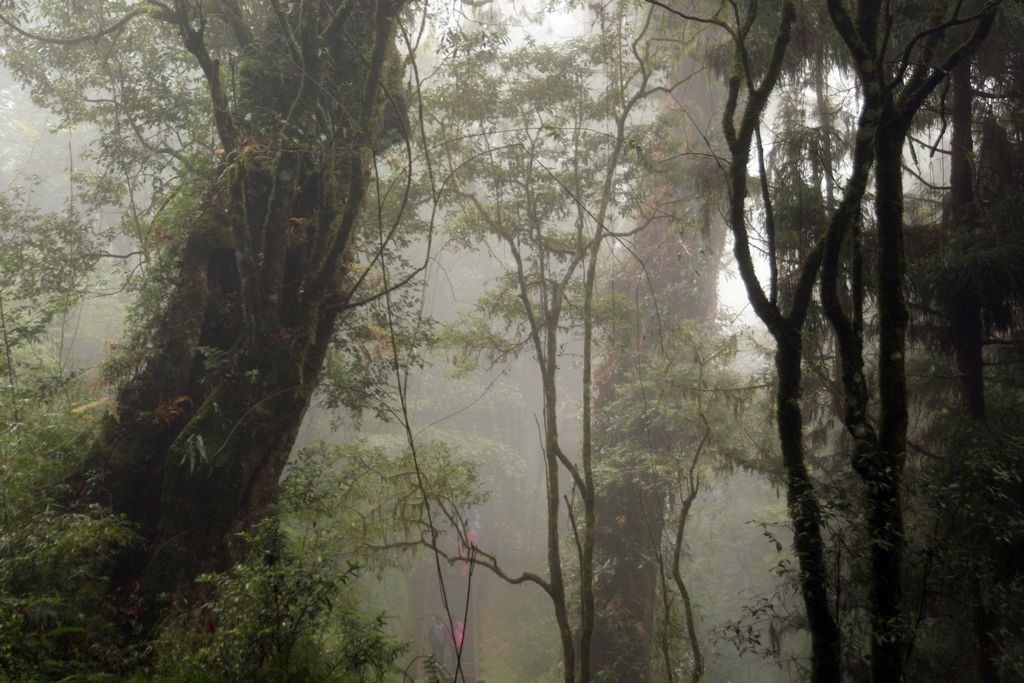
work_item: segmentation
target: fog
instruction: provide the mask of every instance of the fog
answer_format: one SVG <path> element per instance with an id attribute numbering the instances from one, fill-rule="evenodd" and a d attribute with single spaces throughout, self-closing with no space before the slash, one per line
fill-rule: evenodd
<path id="1" fill-rule="evenodd" d="M 898 4 L 707 2 L 520 3 L 466 0 L 440 5 L 371 0 L 32 2 L 0 7 L 0 214 L 0 677 L 5 680 L 366 681 L 481 683 L 724 683 L 956 681 L 1002 683 L 1024 680 L 1022 341 L 1024 165 L 1022 11 L 1013 2 L 936 2 L 932 14 Z"/>

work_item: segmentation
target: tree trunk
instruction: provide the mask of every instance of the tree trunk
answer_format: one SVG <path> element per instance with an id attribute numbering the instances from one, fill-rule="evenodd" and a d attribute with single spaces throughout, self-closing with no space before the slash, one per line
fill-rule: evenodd
<path id="1" fill-rule="evenodd" d="M 608 565 L 597 584 L 597 608 L 599 616 L 595 625 L 593 644 L 593 668 L 600 680 L 650 682 L 654 680 L 653 663 L 653 645 L 655 638 L 655 611 L 658 581 L 655 543 L 660 542 L 663 523 L 661 498 L 659 488 L 650 481 L 639 481 L 636 473 L 622 472 L 601 490 L 601 506 L 597 529 L 597 544 L 600 561 Z"/>
<path id="2" fill-rule="evenodd" d="M 793 526 L 793 545 L 800 569 L 800 584 L 812 642 L 811 679 L 813 683 L 840 681 L 839 632 L 829 604 L 828 591 L 829 579 L 824 557 L 820 507 L 806 465 L 802 440 L 803 420 L 801 408 L 802 342 L 800 328 L 776 336 L 777 349 L 775 359 L 778 384 L 776 397 L 777 425 L 786 479 L 787 505 Z"/>
<path id="3" fill-rule="evenodd" d="M 879 5 L 859 5 L 857 22 L 840 2 L 830 2 L 828 8 L 833 24 L 854 56 L 865 99 L 856 146 L 853 177 L 866 172 L 868 156 L 873 156 L 875 165 L 875 215 L 878 235 L 876 255 L 878 326 L 878 434 L 867 419 L 868 395 L 863 370 L 863 340 L 856 310 L 853 324 L 844 313 L 837 294 L 838 259 L 844 233 L 856 225 L 855 220 L 830 224 L 822 277 L 822 302 L 835 330 L 842 355 L 847 427 L 855 440 L 854 467 L 866 485 L 867 530 L 870 547 L 871 678 L 874 683 L 902 683 L 909 632 L 902 615 L 904 530 L 902 504 L 902 487 L 908 428 L 908 396 L 906 374 L 906 335 L 909 318 L 904 291 L 906 265 L 903 216 L 903 149 L 910 126 L 920 107 L 951 70 L 968 59 L 986 37 L 995 18 L 996 6 L 989 6 L 979 15 L 970 36 L 939 61 L 944 65 L 936 70 L 932 64 L 906 64 L 896 83 L 887 83 L 878 66 L 889 45 L 879 45 Z M 954 169 L 961 200 L 970 194 L 969 165 L 959 163 Z M 929 50 L 933 50 L 948 26 L 938 24 L 931 29 Z M 953 143 L 964 151 L 969 145 L 969 131 L 960 130 Z M 860 280 L 859 254 L 855 255 L 854 279 Z M 967 91 L 959 93 L 969 95 L 970 66 L 966 66 Z M 851 180 L 847 193 L 861 186 Z M 873 143 L 873 151 L 863 148 L 867 140 Z"/>
<path id="4" fill-rule="evenodd" d="M 824 242 L 820 240 L 804 254 L 794 279 L 788 313 L 783 312 L 778 303 L 777 267 L 771 267 L 768 296 L 761 285 L 750 249 L 746 204 L 751 146 L 769 98 L 779 79 L 797 8 L 791 1 L 782 5 L 780 25 L 760 84 L 748 86 L 745 103 L 737 120 L 742 84 L 752 75 L 743 72 L 745 46 L 737 42 L 734 73 L 729 80 L 729 92 L 722 118 L 723 130 L 730 149 L 729 185 L 730 191 L 729 223 L 733 236 L 733 252 L 752 307 L 772 335 L 776 344 L 775 365 L 778 381 L 776 398 L 777 426 L 786 480 L 788 510 L 794 529 L 793 545 L 800 569 L 800 585 L 812 641 L 811 677 L 812 683 L 831 683 L 840 680 L 839 631 L 828 601 L 828 575 L 821 532 L 821 513 L 814 486 L 807 468 L 803 442 L 803 417 L 800 404 L 802 389 L 802 335 L 814 285 L 821 265 Z M 766 233 L 774 234 L 773 212 L 765 211 Z M 769 197 L 767 179 L 762 178 L 762 194 Z"/>
<path id="5" fill-rule="evenodd" d="M 871 539 L 871 597 L 873 628 L 872 647 L 872 680 L 876 683 L 902 681 L 906 636 L 901 614 L 904 535 L 902 508 L 902 476 L 905 459 L 908 421 L 907 390 L 905 367 L 907 312 L 903 287 L 904 274 L 902 158 L 906 126 L 886 115 L 883 110 L 882 120 L 893 123 L 879 129 L 876 139 L 876 190 L 875 209 L 878 231 L 879 399 L 879 447 L 865 482 L 867 486 L 868 532 Z"/>
<path id="6" fill-rule="evenodd" d="M 602 615 L 595 626 L 594 669 L 613 680 L 650 681 L 657 679 L 653 670 L 657 596 L 659 582 L 658 561 L 665 523 L 666 483 L 639 469 L 627 467 L 604 485 L 600 492 L 601 506 L 597 531 L 597 546 L 600 559 L 611 571 L 598 582 L 598 608 Z M 684 324 L 712 322 L 716 312 L 718 267 L 724 248 L 725 226 L 713 226 L 707 240 L 692 228 L 681 238 L 679 226 L 664 219 L 651 224 L 638 235 L 632 249 L 644 261 L 623 269 L 616 279 L 618 289 L 636 288 L 640 331 L 630 332 L 626 350 L 610 356 L 597 389 L 601 409 L 614 397 L 615 383 L 635 381 L 639 366 L 645 367 L 658 357 L 659 336 Z M 651 442 L 653 449 L 666 450 L 674 445 L 660 435 L 654 435 Z M 599 450 L 616 446 L 604 434 L 596 446 Z M 658 367 L 678 359 L 663 359 L 657 361 Z"/>
<path id="7" fill-rule="evenodd" d="M 556 287 L 549 300 L 544 300 L 542 333 L 537 327 L 531 328 L 540 368 L 543 391 L 544 454 L 546 470 L 547 533 L 546 537 L 549 578 L 549 594 L 552 600 L 561 643 L 564 683 L 577 683 L 578 664 L 577 649 L 569 613 L 562 562 L 560 526 L 560 499 L 561 495 L 560 468 L 565 459 L 559 440 L 557 382 L 558 330 L 561 307 L 561 288 Z M 520 282 L 523 304 L 529 309 L 530 304 L 526 291 L 526 280 L 521 277 Z"/>
<path id="8" fill-rule="evenodd" d="M 596 587 L 597 610 L 601 616 L 595 624 L 592 660 L 594 671 L 610 680 L 643 683 L 660 679 L 654 671 L 654 650 L 660 571 L 672 575 L 672 568 L 657 566 L 665 524 L 665 503 L 669 486 L 637 468 L 627 468 L 605 482 L 599 491 L 600 509 L 597 519 L 596 554 L 609 571 L 600 577 Z M 622 336 L 623 350 L 610 352 L 595 387 L 599 415 L 614 398 L 616 384 L 637 379 L 638 365 L 646 367 L 654 358 L 661 334 L 683 324 L 713 322 L 717 311 L 717 280 L 726 237 L 726 225 L 709 221 L 706 226 L 680 225 L 676 219 L 656 219 L 635 237 L 632 247 L 639 260 L 626 265 L 613 279 L 616 292 L 635 292 L 639 327 Z M 713 84 L 703 79 L 690 79 L 662 103 L 668 113 L 685 101 L 693 127 L 710 126 L 717 101 L 721 95 Z M 655 187 L 654 191 L 670 198 L 673 206 L 686 201 L 711 201 L 688 187 Z M 701 68 L 696 63 L 682 59 L 675 76 L 681 80 Z M 595 452 L 615 446 L 605 432 L 599 431 Z M 663 449 L 672 445 L 658 442 L 653 447 Z M 674 363 L 680 359 L 662 359 Z"/>
<path id="9" fill-rule="evenodd" d="M 950 188 L 949 224 L 952 234 L 961 236 L 969 234 L 975 227 L 974 193 L 973 176 L 973 98 L 971 76 L 971 60 L 964 60 L 953 71 L 952 82 L 953 86 Z M 967 291 L 960 294 L 953 303 L 950 323 L 963 404 L 972 419 L 983 419 L 985 412 L 985 388 L 983 371 L 982 346 L 983 335 L 980 300 L 977 292 Z"/>

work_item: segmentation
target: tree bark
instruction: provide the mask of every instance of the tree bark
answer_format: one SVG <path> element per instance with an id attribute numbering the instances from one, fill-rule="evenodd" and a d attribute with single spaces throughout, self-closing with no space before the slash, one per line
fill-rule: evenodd
<path id="1" fill-rule="evenodd" d="M 599 617 L 595 626 L 593 645 L 593 670 L 602 679 L 648 683 L 654 680 L 653 661 L 653 645 L 655 634 L 655 610 L 658 581 L 654 542 L 660 541 L 662 528 L 662 505 L 657 486 L 648 481 L 638 481 L 636 473 L 623 472 L 601 490 L 601 510 L 597 522 L 597 546 L 600 560 L 608 564 L 607 573 L 601 576 L 597 585 L 596 599 Z"/>
<path id="2" fill-rule="evenodd" d="M 786 480 L 787 505 L 793 528 L 793 545 L 800 569 L 799 580 L 812 642 L 811 680 L 815 683 L 840 680 L 839 631 L 830 607 L 828 593 L 828 575 L 821 532 L 821 512 L 814 486 L 807 469 L 803 446 L 803 419 L 800 405 L 802 368 L 802 332 L 799 327 L 775 336 L 777 345 L 775 364 L 778 380 L 776 397 L 777 425 Z"/>
<path id="3" fill-rule="evenodd" d="M 903 654 L 906 638 L 901 616 L 904 534 L 902 507 L 902 476 L 906 455 L 908 415 L 905 353 L 908 317 L 903 286 L 904 273 L 902 157 L 906 128 L 897 121 L 879 129 L 876 139 L 876 187 L 875 210 L 878 231 L 879 411 L 878 450 L 870 476 L 866 479 L 868 502 L 868 532 L 871 539 L 871 597 L 873 628 L 872 647 L 872 681 L 900 683 L 903 679 Z M 893 119 L 883 113 L 882 120 L 888 123 Z"/>

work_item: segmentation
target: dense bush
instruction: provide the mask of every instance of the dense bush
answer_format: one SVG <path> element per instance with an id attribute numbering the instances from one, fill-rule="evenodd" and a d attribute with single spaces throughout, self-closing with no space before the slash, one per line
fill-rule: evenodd
<path id="1" fill-rule="evenodd" d="M 341 566 L 324 556 L 297 557 L 276 519 L 268 519 L 245 537 L 249 544 L 248 560 L 225 573 L 203 575 L 200 580 L 209 587 L 210 599 L 172 619 L 157 644 L 160 673 L 179 679 L 195 681 L 381 681 L 404 648 L 385 633 L 382 619 L 363 616 L 353 604 L 345 586 L 358 574 L 356 565 Z"/>
<path id="2" fill-rule="evenodd" d="M 0 438 L 0 678 L 23 681 L 50 681 L 102 671 L 123 671 L 137 660 L 140 649 L 125 646 L 126 605 L 110 594 L 107 574 L 117 551 L 135 541 L 131 528 L 95 505 L 75 511 L 60 507 L 63 479 L 70 470 L 88 434 L 88 411 L 59 411 L 41 401 L 23 401 L 16 407 L 10 400 L 1 406 L 5 426 Z"/>
<path id="3" fill-rule="evenodd" d="M 244 536 L 249 550 L 246 560 L 226 572 L 201 576 L 201 597 L 170 612 L 155 643 L 142 639 L 137 621 L 138 600 L 130 582 L 109 580 L 119 553 L 139 542 L 129 525 L 100 506 L 76 506 L 65 482 L 89 443 L 94 412 L 103 402 L 65 403 L 61 400 L 21 401 L 17 411 L 9 400 L 0 404 L 5 426 L 0 438 L 0 680 L 33 681 L 171 680 L 176 681 L 381 681 L 405 647 L 388 635 L 382 617 L 368 617 L 358 609 L 352 584 L 359 567 L 338 557 L 344 553 L 335 535 L 324 534 L 317 502 L 331 497 L 329 478 L 299 486 L 286 486 L 278 517 L 270 517 Z"/>

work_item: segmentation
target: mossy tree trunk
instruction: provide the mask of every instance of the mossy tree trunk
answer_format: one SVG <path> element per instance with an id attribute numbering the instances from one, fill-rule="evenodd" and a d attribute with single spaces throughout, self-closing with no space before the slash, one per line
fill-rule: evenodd
<path id="1" fill-rule="evenodd" d="M 803 329 L 822 258 L 823 244 L 820 240 L 804 254 L 786 307 L 779 299 L 776 255 L 773 248 L 775 228 L 768 185 L 762 182 L 771 269 L 768 293 L 764 291 L 752 258 L 747 224 L 748 168 L 753 142 L 769 99 L 779 80 L 797 11 L 793 2 L 784 2 L 781 8 L 780 26 L 774 38 L 769 60 L 758 81 L 750 71 L 747 42 L 753 21 L 733 28 L 734 62 L 722 124 L 729 151 L 729 225 L 734 239 L 734 253 L 752 308 L 768 329 L 776 343 L 775 368 L 779 381 L 776 396 L 777 426 L 787 490 L 787 506 L 794 530 L 793 545 L 800 571 L 799 580 L 811 638 L 811 681 L 823 683 L 840 680 L 839 630 L 829 602 L 829 582 L 821 530 L 821 509 L 806 461 L 803 439 L 803 417 L 800 403 L 802 388 Z M 741 108 L 741 93 L 745 90 L 746 97 Z"/>
<path id="2" fill-rule="evenodd" d="M 656 477 L 643 462 L 620 465 L 599 491 L 602 504 L 596 527 L 598 559 L 607 566 L 607 574 L 597 582 L 597 607 L 601 616 L 594 629 L 594 669 L 611 680 L 656 681 L 654 648 L 657 631 L 659 560 L 666 522 L 676 531 L 676 522 L 666 519 L 665 507 L 670 485 Z M 694 226 L 678 226 L 674 220 L 661 219 L 643 228 L 631 247 L 640 260 L 625 267 L 616 280 L 616 289 L 636 289 L 637 325 L 622 342 L 623 348 L 610 353 L 596 386 L 599 414 L 616 400 L 616 384 L 630 384 L 649 364 L 665 367 L 678 359 L 661 357 L 658 351 L 660 336 L 688 323 L 708 324 L 714 321 L 717 301 L 717 278 L 725 241 L 724 225 L 713 227 L 706 240 Z M 656 431 L 649 435 L 651 451 L 666 452 L 677 447 L 675 436 Z M 596 452 L 614 448 L 617 444 L 605 432 L 595 443 Z M 655 370 L 650 379 L 653 386 L 659 382 Z"/>
<path id="3" fill-rule="evenodd" d="M 117 582 L 138 595 L 147 620 L 157 596 L 186 594 L 198 572 L 225 568 L 240 555 L 235 535 L 267 514 L 339 320 L 349 301 L 346 265 L 359 210 L 370 179 L 372 157 L 388 109 L 395 111 L 398 81 L 394 34 L 402 0 L 303 0 L 274 8 L 254 30 L 233 2 L 220 3 L 217 17 L 204 4 L 180 1 L 158 18 L 174 23 L 205 76 L 222 153 L 177 263 L 177 274 L 140 371 L 119 389 L 115 410 L 106 417 L 80 482 L 84 498 L 109 505 L 139 527 L 144 543 L 121 565 Z M 225 21 L 235 42 L 237 77 L 231 92 L 206 40 L 215 17 Z"/>

